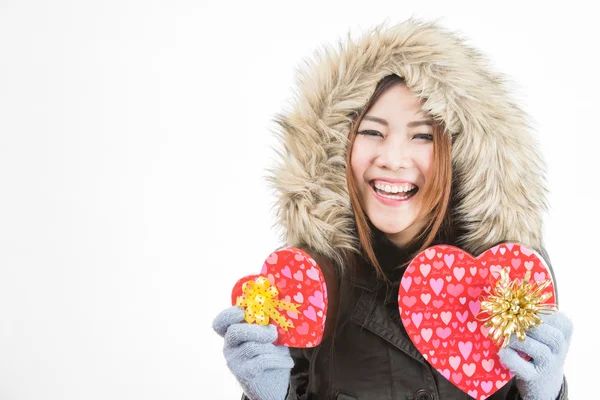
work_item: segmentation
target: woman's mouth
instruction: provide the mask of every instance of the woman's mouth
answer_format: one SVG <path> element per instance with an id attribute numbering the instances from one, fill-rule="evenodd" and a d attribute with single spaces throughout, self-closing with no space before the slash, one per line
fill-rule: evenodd
<path id="1" fill-rule="evenodd" d="M 414 196 L 418 191 L 419 189 L 416 185 L 410 184 L 390 185 L 372 181 L 370 185 L 377 197 L 381 200 L 388 200 L 384 202 L 387 203 L 390 201 L 395 202 L 400 202 L 408 200 Z"/>

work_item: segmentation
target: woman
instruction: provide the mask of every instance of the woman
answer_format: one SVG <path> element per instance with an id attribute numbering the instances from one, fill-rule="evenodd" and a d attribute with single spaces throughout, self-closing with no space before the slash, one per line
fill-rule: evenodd
<path id="1" fill-rule="evenodd" d="M 542 242 L 542 214 L 546 207 L 543 161 L 528 128 L 525 114 L 511 101 L 500 76 L 488 70 L 482 55 L 439 26 L 411 19 L 391 28 L 380 26 L 354 43 L 350 38 L 343 48 L 322 53 L 310 69 L 299 77 L 299 94 L 291 111 L 277 117 L 286 154 L 269 178 L 279 194 L 278 217 L 286 231 L 285 244 L 302 248 L 315 257 L 326 277 L 330 299 L 324 341 L 315 349 L 290 349 L 273 345 L 276 335 L 275 327 L 243 324 L 243 311 L 235 306 L 224 311 L 214 320 L 214 329 L 225 338 L 224 354 L 228 364 L 250 400 L 315 399 L 470 399 L 429 365 L 410 341 L 399 318 L 397 297 L 399 282 L 407 263 L 421 250 L 439 243 L 452 244 L 476 255 L 502 242 L 515 241 L 536 249 L 550 264 Z M 557 313 L 529 332 L 526 342 L 514 341 L 500 353 L 501 360 L 516 376 L 490 399 L 554 400 L 568 398 L 563 367 L 571 336 L 571 323 L 563 313 Z"/>

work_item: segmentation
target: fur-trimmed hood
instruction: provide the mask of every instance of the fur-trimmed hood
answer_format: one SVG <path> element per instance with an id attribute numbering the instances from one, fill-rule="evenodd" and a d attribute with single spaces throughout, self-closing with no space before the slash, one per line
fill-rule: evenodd
<path id="1" fill-rule="evenodd" d="M 458 238 L 457 245 L 475 255 L 503 241 L 515 241 L 539 250 L 542 246 L 542 214 L 547 208 L 544 163 L 526 115 L 512 99 L 502 75 L 491 70 L 484 55 L 466 44 L 464 39 L 433 22 L 424 22 L 412 18 L 395 26 L 379 25 L 355 40 L 348 36 L 336 46 L 324 46 L 297 74 L 295 95 L 290 109 L 276 115 L 277 133 L 283 151 L 278 151 L 279 161 L 269 172 L 267 179 L 277 193 L 276 214 L 283 231 L 285 245 L 306 246 L 333 260 L 342 261 L 342 252 L 359 248 L 345 176 L 345 154 L 353 115 L 357 115 L 373 93 L 378 81 L 387 75 L 396 74 L 404 78 L 408 88 L 425 100 L 423 110 L 445 125 L 448 133 L 453 137 L 452 164 L 457 204 L 453 211 L 455 222 L 465 234 Z"/>

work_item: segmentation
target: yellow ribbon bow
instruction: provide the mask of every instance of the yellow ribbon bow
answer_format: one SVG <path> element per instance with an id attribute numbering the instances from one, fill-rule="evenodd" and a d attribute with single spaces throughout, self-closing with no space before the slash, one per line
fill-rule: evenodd
<path id="1" fill-rule="evenodd" d="M 278 290 L 275 286 L 271 286 L 270 282 L 267 278 L 260 276 L 253 281 L 249 280 L 242 285 L 243 295 L 237 297 L 235 305 L 244 307 L 245 311 L 245 321 L 249 323 L 255 323 L 259 325 L 268 325 L 271 318 L 286 331 L 289 328 L 294 328 L 292 322 L 286 319 L 277 309 L 285 310 L 298 313 L 299 304 L 278 300 L 276 298 L 279 294 Z"/>
<path id="2" fill-rule="evenodd" d="M 538 314 L 549 314 L 557 310 L 556 304 L 542 304 L 547 300 L 552 297 L 552 293 L 542 293 L 551 283 L 550 279 L 530 282 L 531 276 L 531 271 L 527 271 L 523 280 L 510 281 L 509 274 L 510 269 L 506 267 L 500 271 L 500 276 L 493 290 L 485 300 L 481 301 L 481 310 L 476 317 L 480 322 L 485 322 L 484 327 L 491 328 L 488 335 L 496 345 L 502 348 L 506 348 L 513 333 L 517 335 L 519 341 L 523 342 L 526 336 L 525 332 L 543 323 Z M 479 317 L 483 313 L 487 313 L 486 317 Z"/>

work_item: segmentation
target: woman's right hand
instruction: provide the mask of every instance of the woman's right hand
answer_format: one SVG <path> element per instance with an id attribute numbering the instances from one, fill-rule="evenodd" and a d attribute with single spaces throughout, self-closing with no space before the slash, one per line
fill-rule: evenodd
<path id="1" fill-rule="evenodd" d="M 213 329 L 224 338 L 224 347 L 223 351 L 228 367 L 241 385 L 247 397 L 251 400 L 285 400 L 290 380 L 290 372 L 294 364 L 287 347 L 272 344 L 277 339 L 277 328 L 273 325 L 261 326 L 244 322 L 244 311 L 241 307 L 233 306 L 222 311 L 213 322 Z"/>

